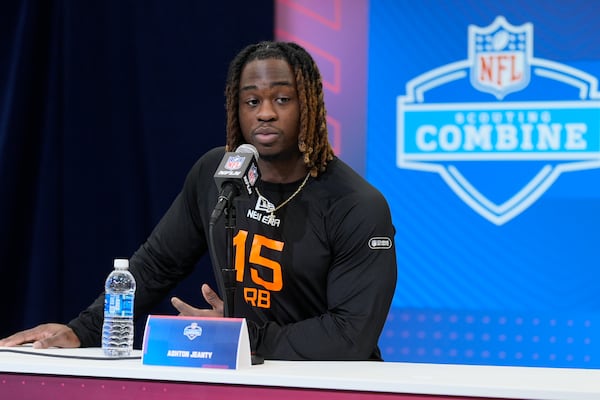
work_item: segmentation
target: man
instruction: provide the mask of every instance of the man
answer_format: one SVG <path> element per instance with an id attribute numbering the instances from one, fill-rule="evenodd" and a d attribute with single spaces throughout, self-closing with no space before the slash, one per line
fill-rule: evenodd
<path id="1" fill-rule="evenodd" d="M 134 314 L 138 317 L 145 315 L 179 282 L 187 276 L 202 255 L 211 249 L 213 262 L 224 265 L 226 250 L 223 216 L 214 226 L 214 247 L 209 246 L 210 218 L 219 194 L 213 176 L 226 150 L 233 151 L 246 142 L 258 149 L 261 177 L 252 196 L 239 196 L 233 200 L 236 222 L 233 244 L 237 286 L 235 302 L 235 316 L 247 318 L 252 351 L 268 359 L 305 360 L 382 360 L 377 344 L 391 303 L 396 283 L 396 260 L 393 242 L 394 230 L 387 202 L 377 190 L 333 154 L 328 138 L 321 77 L 316 64 L 304 49 L 293 43 L 262 42 L 243 49 L 231 63 L 226 86 L 227 132 L 226 148 L 213 149 L 201 157 L 188 174 L 182 190 L 147 240 L 131 258 L 130 263 L 137 285 Z M 13 335 L 0 341 L 4 347 L 34 341 L 34 348 L 99 346 L 103 314 L 102 294 L 92 305 L 67 325 L 45 324 Z M 210 286 L 202 285 L 202 294 L 213 309 L 200 310 L 176 298 L 171 303 L 182 315 L 223 316 L 223 302 Z"/>

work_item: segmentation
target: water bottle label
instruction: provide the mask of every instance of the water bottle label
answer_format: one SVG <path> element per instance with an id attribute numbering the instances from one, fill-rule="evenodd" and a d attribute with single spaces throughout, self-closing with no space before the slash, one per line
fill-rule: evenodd
<path id="1" fill-rule="evenodd" d="M 114 317 L 133 317 L 133 312 L 134 294 L 106 294 L 105 297 L 104 311 L 105 315 L 108 315 Z"/>

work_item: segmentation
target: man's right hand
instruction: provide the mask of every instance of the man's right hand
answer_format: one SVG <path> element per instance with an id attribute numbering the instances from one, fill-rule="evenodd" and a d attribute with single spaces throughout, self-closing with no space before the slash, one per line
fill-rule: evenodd
<path id="1" fill-rule="evenodd" d="M 201 288 L 202 293 L 205 300 L 212 308 L 210 309 L 202 309 L 196 308 L 176 297 L 171 298 L 171 303 L 179 312 L 180 317 L 181 316 L 210 317 L 223 317 L 224 304 L 216 292 L 207 284 L 203 284 Z"/>
<path id="2" fill-rule="evenodd" d="M 34 348 L 42 349 L 52 347 L 73 348 L 80 347 L 80 341 L 71 328 L 66 325 L 51 323 L 42 324 L 30 329 L 19 332 L 0 340 L 0 347 L 8 347 L 15 346 L 27 343 L 32 343 Z"/>

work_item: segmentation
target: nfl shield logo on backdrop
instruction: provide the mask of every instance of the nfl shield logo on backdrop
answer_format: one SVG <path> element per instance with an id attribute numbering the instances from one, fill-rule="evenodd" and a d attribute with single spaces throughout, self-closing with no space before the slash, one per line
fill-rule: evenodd
<path id="1" fill-rule="evenodd" d="M 397 167 L 438 173 L 448 185 L 469 207 L 494 224 L 502 225 L 519 215 L 544 194 L 562 173 L 600 167 L 600 96 L 597 78 L 583 71 L 555 61 L 533 57 L 533 24 L 510 25 L 503 16 L 499 16 L 488 27 L 468 26 L 468 59 L 446 64 L 425 72 L 406 83 L 406 95 L 397 97 Z"/>
<path id="2" fill-rule="evenodd" d="M 517 27 L 508 23 L 504 17 L 498 16 L 492 24 L 486 27 L 470 26 L 468 34 L 469 57 L 471 64 L 471 81 L 474 88 L 483 92 L 487 92 L 496 96 L 499 100 L 508 94 L 522 89 L 528 85 L 530 80 L 530 68 L 529 61 L 532 56 L 532 23 L 527 23 Z"/>

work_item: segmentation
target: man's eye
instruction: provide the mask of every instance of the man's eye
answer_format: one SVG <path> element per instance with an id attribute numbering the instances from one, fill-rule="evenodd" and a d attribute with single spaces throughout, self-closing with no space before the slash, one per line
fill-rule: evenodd
<path id="1" fill-rule="evenodd" d="M 246 101 L 246 104 L 253 107 L 259 104 L 259 101 L 255 99 L 251 99 Z"/>
<path id="2" fill-rule="evenodd" d="M 280 97 L 279 99 L 278 97 L 276 101 L 280 104 L 284 104 L 290 101 L 290 98 L 286 97 Z"/>

